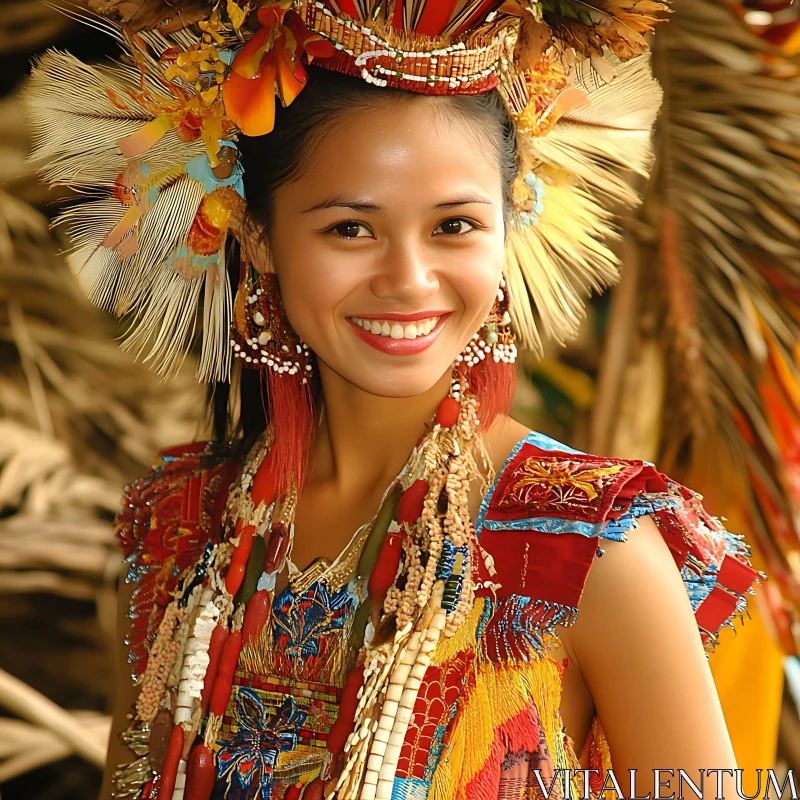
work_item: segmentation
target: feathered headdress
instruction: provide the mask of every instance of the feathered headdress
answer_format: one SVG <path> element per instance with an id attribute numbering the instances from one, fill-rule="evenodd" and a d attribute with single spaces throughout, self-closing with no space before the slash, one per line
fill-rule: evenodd
<path id="1" fill-rule="evenodd" d="M 201 323 L 202 347 L 197 375 L 204 380 L 224 380 L 230 372 L 229 331 L 233 301 L 225 265 L 226 239 L 231 234 L 253 253 L 236 136 L 266 135 L 273 129 L 276 100 L 290 104 L 307 83 L 307 63 L 362 77 L 373 84 L 432 94 L 475 94 L 497 89 L 505 100 L 518 133 L 519 173 L 514 186 L 515 216 L 507 236 L 507 279 L 512 299 L 512 320 L 523 344 L 540 349 L 537 316 L 545 334 L 561 342 L 574 333 L 582 316 L 583 294 L 615 282 L 618 264 L 606 242 L 614 235 L 613 208 L 637 199 L 622 170 L 646 176 L 651 162 L 650 131 L 661 100 L 660 89 L 651 76 L 644 37 L 668 10 L 657 0 L 337 0 L 82 0 L 79 7 L 118 38 L 127 53 L 123 64 L 96 68 L 62 52 L 48 51 L 35 66 L 26 96 L 34 129 L 34 156 L 50 184 L 70 186 L 87 197 L 61 214 L 73 243 L 68 262 L 94 303 L 130 320 L 124 344 L 167 375 L 182 362 Z"/>

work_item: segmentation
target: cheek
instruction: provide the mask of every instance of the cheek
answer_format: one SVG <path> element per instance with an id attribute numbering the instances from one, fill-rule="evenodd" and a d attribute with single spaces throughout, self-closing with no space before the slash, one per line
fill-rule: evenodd
<path id="1" fill-rule="evenodd" d="M 449 271 L 448 279 L 453 289 L 460 299 L 463 307 L 464 326 L 476 329 L 481 325 L 491 309 L 495 301 L 504 266 L 504 247 L 502 241 L 487 243 L 487 246 L 470 253 Z"/>
<path id="2" fill-rule="evenodd" d="M 354 270 L 348 268 L 347 260 L 339 254 L 332 254 L 330 249 L 321 246 L 310 235 L 297 236 L 286 248 L 277 241 L 274 254 L 275 267 L 280 283 L 282 297 L 287 316 L 294 329 L 304 338 L 315 338 L 314 332 L 327 333 L 326 327 L 333 318 L 335 309 L 354 289 L 356 284 Z"/>

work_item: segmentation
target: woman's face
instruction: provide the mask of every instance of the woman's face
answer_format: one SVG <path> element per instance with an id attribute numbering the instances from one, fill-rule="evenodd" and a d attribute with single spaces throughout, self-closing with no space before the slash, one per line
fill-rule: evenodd
<path id="1" fill-rule="evenodd" d="M 328 131 L 310 157 L 300 178 L 278 189 L 270 238 L 272 265 L 278 275 L 287 316 L 294 329 L 329 369 L 366 392 L 383 397 L 411 397 L 431 389 L 445 374 L 474 333 L 479 330 L 494 302 L 504 262 L 504 235 L 501 176 L 497 157 L 470 126 L 437 111 L 430 102 L 413 101 L 381 104 L 373 110 L 356 112 Z"/>

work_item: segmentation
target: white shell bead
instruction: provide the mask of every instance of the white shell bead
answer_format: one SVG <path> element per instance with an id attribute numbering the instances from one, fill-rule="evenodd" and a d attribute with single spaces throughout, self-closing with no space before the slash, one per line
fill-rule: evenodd
<path id="1" fill-rule="evenodd" d="M 386 697 L 386 701 L 392 701 L 396 702 L 400 700 L 402 695 L 403 686 L 399 684 L 390 684 L 387 690 Z M 386 704 L 384 704 L 385 709 Z"/>
<path id="2" fill-rule="evenodd" d="M 392 781 L 396 770 L 393 761 L 392 763 L 385 761 L 381 767 L 378 778 L 379 782 L 388 781 Z"/>
<path id="3" fill-rule="evenodd" d="M 388 746 L 388 742 L 379 741 L 375 741 L 372 746 L 372 753 L 376 756 L 383 758 L 384 755 Z"/>
<path id="4" fill-rule="evenodd" d="M 390 728 L 381 728 L 375 733 L 374 737 L 375 741 L 379 742 L 388 743 L 389 739 L 390 732 Z"/>
<path id="5" fill-rule="evenodd" d="M 383 703 L 382 713 L 382 717 L 392 717 L 396 715 L 398 711 L 399 706 L 397 701 L 388 699 Z"/>

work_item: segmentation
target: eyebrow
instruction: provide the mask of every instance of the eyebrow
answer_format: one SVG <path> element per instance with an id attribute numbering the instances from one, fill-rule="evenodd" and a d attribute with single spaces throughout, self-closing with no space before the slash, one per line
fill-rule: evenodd
<path id="1" fill-rule="evenodd" d="M 333 197 L 304 210 L 303 213 L 309 213 L 318 210 L 341 207 L 351 209 L 360 213 L 379 213 L 383 211 L 382 207 L 376 204 L 360 202 L 346 198 L 338 197 Z M 435 209 L 447 209 L 469 204 L 476 204 L 493 205 L 490 200 L 478 194 L 467 194 L 435 205 Z"/>
<path id="2" fill-rule="evenodd" d="M 339 207 L 348 208 L 363 213 L 379 213 L 383 209 L 375 204 L 365 203 L 361 203 L 355 200 L 339 197 L 334 197 L 317 204 L 303 211 L 303 213 L 307 213 L 318 210 Z"/>
<path id="3" fill-rule="evenodd" d="M 492 205 L 492 203 L 489 199 L 477 194 L 468 194 L 457 197 L 452 200 L 441 203 L 436 205 L 435 208 L 440 209 L 452 208 L 463 205 L 472 204 L 479 204 Z"/>

